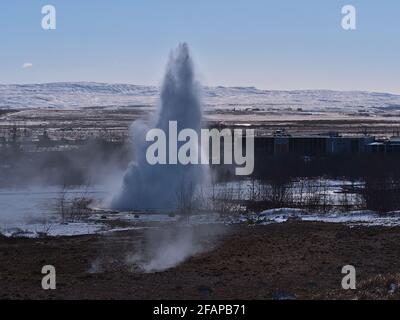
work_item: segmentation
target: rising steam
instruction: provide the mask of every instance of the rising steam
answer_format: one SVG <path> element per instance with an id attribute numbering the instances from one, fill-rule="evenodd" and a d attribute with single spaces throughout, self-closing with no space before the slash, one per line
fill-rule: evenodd
<path id="1" fill-rule="evenodd" d="M 172 226 L 161 229 L 148 229 L 145 235 L 145 240 L 140 246 L 136 247 L 135 253 L 127 255 L 126 263 L 137 268 L 141 271 L 147 273 L 164 271 L 164 270 L 175 267 L 189 258 L 194 255 L 206 252 L 214 248 L 217 244 L 219 239 L 227 230 L 223 225 L 199 225 L 197 226 Z"/>
<path id="2" fill-rule="evenodd" d="M 121 188 L 111 201 L 111 208 L 119 210 L 127 210 L 160 209 L 164 210 L 177 209 L 179 200 L 182 196 L 182 192 L 189 193 L 185 194 L 185 198 L 190 197 L 204 180 L 207 170 L 203 165 L 183 165 L 179 164 L 157 165 L 149 165 L 146 159 L 146 150 L 149 144 L 145 140 L 146 132 L 152 128 L 162 129 L 166 134 L 167 142 L 169 138 L 169 121 L 177 121 L 178 131 L 185 129 L 192 129 L 199 132 L 202 118 L 202 106 L 199 93 L 200 87 L 195 78 L 193 65 L 187 44 L 180 44 L 176 50 L 171 53 L 162 87 L 160 101 L 157 114 L 150 122 L 150 127 L 140 122 L 135 122 L 132 126 L 135 161 L 130 164 L 125 174 Z"/>

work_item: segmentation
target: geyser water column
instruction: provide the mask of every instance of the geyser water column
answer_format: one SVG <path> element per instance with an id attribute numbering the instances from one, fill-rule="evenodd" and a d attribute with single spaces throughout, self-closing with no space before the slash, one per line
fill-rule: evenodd
<path id="1" fill-rule="evenodd" d="M 119 210 L 168 210 L 180 208 L 182 204 L 180 202 L 193 196 L 200 184 L 204 182 L 207 176 L 207 168 L 203 165 L 185 165 L 179 164 L 151 165 L 147 162 L 146 153 L 149 142 L 145 142 L 145 136 L 149 129 L 155 128 L 162 129 L 166 134 L 168 151 L 169 131 L 169 121 L 176 121 L 178 131 L 185 129 L 193 129 L 199 133 L 202 116 L 202 105 L 200 97 L 200 87 L 195 78 L 194 69 L 187 44 L 183 43 L 171 53 L 162 87 L 159 105 L 157 114 L 150 122 L 149 126 L 136 122 L 132 126 L 134 155 L 135 159 L 129 166 L 125 174 L 121 187 L 111 201 L 111 208 Z"/>

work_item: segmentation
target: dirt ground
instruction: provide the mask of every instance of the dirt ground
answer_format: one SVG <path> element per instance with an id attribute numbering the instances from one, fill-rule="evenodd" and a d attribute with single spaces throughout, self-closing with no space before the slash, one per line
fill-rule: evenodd
<path id="1" fill-rule="evenodd" d="M 290 299 L 396 299 L 400 298 L 400 227 L 391 228 L 375 227 L 350 227 L 339 224 L 300 222 L 293 222 L 254 227 L 243 225 L 227 226 L 220 236 L 211 240 L 210 250 L 190 258 L 176 267 L 162 272 L 148 273 L 138 272 L 124 262 L 127 254 L 133 253 L 135 245 L 146 240 L 142 230 L 133 230 L 106 235 L 37 239 L 0 239 L 0 299 Z M 57 290 L 45 291 L 41 288 L 41 267 L 47 264 L 55 265 L 57 272 Z M 355 265 L 357 272 L 357 290 L 344 291 L 341 287 L 342 267 L 348 264 Z M 95 273 L 88 272 L 99 257 L 107 263 Z"/>

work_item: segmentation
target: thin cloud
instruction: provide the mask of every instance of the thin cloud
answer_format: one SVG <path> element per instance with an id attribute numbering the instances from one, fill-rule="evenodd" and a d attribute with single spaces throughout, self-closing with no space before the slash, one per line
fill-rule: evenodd
<path id="1" fill-rule="evenodd" d="M 22 66 L 22 69 L 29 69 L 33 67 L 33 64 L 28 62 L 26 64 L 25 62 Z"/>

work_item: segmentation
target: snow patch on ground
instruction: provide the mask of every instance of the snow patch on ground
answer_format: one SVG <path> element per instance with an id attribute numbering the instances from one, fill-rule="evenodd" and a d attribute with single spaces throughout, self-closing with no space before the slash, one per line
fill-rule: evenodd
<path id="1" fill-rule="evenodd" d="M 260 213 L 246 216 L 242 215 L 239 219 L 240 222 L 253 222 L 259 224 L 284 223 L 291 220 L 325 222 L 332 223 L 341 223 L 351 225 L 378 226 L 400 226 L 400 212 L 392 212 L 384 214 L 379 214 L 375 212 L 366 210 L 358 211 L 334 213 L 324 213 L 326 214 L 310 213 L 301 209 L 285 208 L 280 208 L 278 209 L 273 209 L 264 211 Z"/>
<path id="2" fill-rule="evenodd" d="M 26 223 L 15 224 L 11 226 L 0 227 L 0 234 L 7 237 L 30 238 L 37 238 L 43 236 L 51 237 L 66 236 L 77 236 L 84 235 L 95 234 L 102 231 L 106 226 L 98 223 L 75 222 L 73 223 L 58 223 L 44 224 L 36 223 L 32 224 Z"/>
<path id="3" fill-rule="evenodd" d="M 145 213 L 123 212 L 118 213 L 104 214 L 100 213 L 92 214 L 89 218 L 90 221 L 121 221 L 137 223 L 156 222 L 164 223 L 173 222 L 183 222 L 187 224 L 202 224 L 223 222 L 223 221 L 218 213 L 198 214 L 188 216 L 176 215 L 153 213 Z"/>

